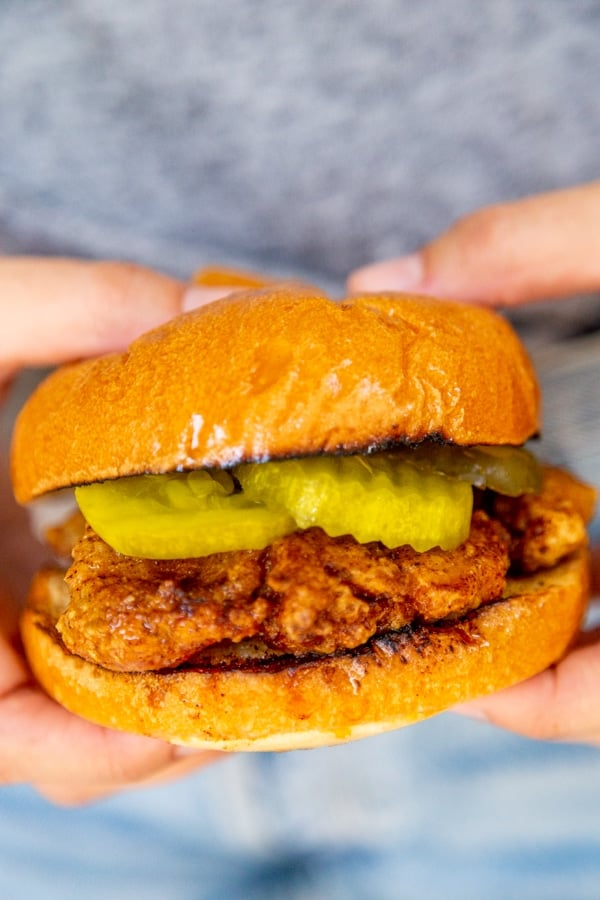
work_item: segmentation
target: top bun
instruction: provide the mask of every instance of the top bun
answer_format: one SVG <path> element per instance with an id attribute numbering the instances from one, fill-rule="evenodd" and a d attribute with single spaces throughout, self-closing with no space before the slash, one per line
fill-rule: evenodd
<path id="1" fill-rule="evenodd" d="M 13 479 L 16 496 L 22 503 L 58 488 L 143 473 L 157 473 L 289 456 L 382 449 L 401 442 L 415 443 L 429 437 L 462 444 L 522 444 L 539 429 L 539 390 L 532 366 L 514 331 L 504 319 L 489 310 L 430 298 L 395 294 L 358 296 L 338 303 L 311 287 L 291 284 L 239 292 L 172 320 L 132 342 L 128 351 L 63 367 L 52 374 L 32 395 L 17 419 L 13 444 Z"/>

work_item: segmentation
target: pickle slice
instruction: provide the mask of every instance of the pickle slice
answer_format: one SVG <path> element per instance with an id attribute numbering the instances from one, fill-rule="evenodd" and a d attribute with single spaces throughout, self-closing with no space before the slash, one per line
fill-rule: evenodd
<path id="1" fill-rule="evenodd" d="M 479 488 L 486 488 L 502 494 L 514 497 L 529 493 L 539 493 L 542 485 L 542 474 L 540 465 L 533 454 L 522 447 L 476 445 L 469 447 L 463 447 L 447 444 L 426 443 L 414 448 L 402 448 L 394 452 L 395 456 L 425 471 L 436 472 L 471 484 Z"/>
<path id="2" fill-rule="evenodd" d="M 361 543 L 380 541 L 390 549 L 408 543 L 420 552 L 436 546 L 452 550 L 468 537 L 472 508 L 472 490 L 470 484 L 431 472 L 424 472 L 388 453 L 374 456 L 322 457 L 270 462 L 266 464 L 247 464 L 236 467 L 235 473 L 247 498 L 287 508 L 301 529 L 319 525 L 331 537 L 350 533 Z"/>
<path id="3" fill-rule="evenodd" d="M 329 536 L 352 535 L 360 542 L 380 541 L 390 549 L 407 543 L 422 552 L 436 546 L 450 551 L 468 537 L 472 507 L 472 485 L 512 496 L 540 490 L 541 470 L 533 455 L 521 448 L 476 446 L 467 448 L 434 443 L 366 456 L 326 456 L 239 465 L 232 470 L 200 470 L 187 473 L 137 476 L 76 488 L 76 497 L 84 517 L 103 539 L 121 554 L 157 559 L 188 558 L 231 550 L 260 549 L 297 528 L 322 527 Z"/>
<path id="4" fill-rule="evenodd" d="M 227 472 L 215 472 L 215 477 L 204 470 L 184 474 L 135 476 L 76 488 L 75 495 L 84 517 L 96 532 L 116 551 L 125 555 L 156 559 L 192 558 L 230 550 L 261 549 L 295 528 L 296 523 L 286 510 L 268 508 L 263 504 L 254 502 L 239 493 L 234 493 L 234 481 Z"/>

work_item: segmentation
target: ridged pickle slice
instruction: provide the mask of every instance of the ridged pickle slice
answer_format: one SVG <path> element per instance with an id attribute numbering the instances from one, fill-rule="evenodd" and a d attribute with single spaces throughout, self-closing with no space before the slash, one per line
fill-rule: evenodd
<path id="1" fill-rule="evenodd" d="M 539 490 L 541 480 L 540 467 L 532 454 L 521 448 L 497 447 L 462 447 L 430 444 L 364 456 L 327 456 L 243 464 L 229 472 L 222 470 L 135 476 L 76 488 L 76 497 L 85 518 L 102 538 L 121 554 L 159 559 L 188 558 L 239 549 L 261 549 L 294 529 L 320 526 L 331 536 L 351 534 L 360 542 L 380 541 L 390 549 L 407 543 L 421 552 L 436 546 L 452 550 L 467 538 L 472 508 L 472 485 L 514 496 Z"/>
<path id="2" fill-rule="evenodd" d="M 529 493 L 538 493 L 542 485 L 542 474 L 540 465 L 534 455 L 524 447 L 476 445 L 468 447 L 460 447 L 448 444 L 429 443 L 412 448 L 408 447 L 395 451 L 395 456 L 423 470 L 435 472 L 470 483 L 479 488 L 486 488 L 502 494 L 514 497 Z"/>
<path id="3" fill-rule="evenodd" d="M 452 550 L 465 540 L 469 532 L 472 507 L 472 490 L 469 484 L 431 472 L 424 472 L 390 455 L 379 455 L 371 457 L 356 456 L 336 457 L 327 456 L 239 466 L 235 472 L 248 498 L 287 508 L 301 529 L 319 525 L 331 537 L 350 533 L 361 543 L 380 541 L 390 549 L 408 543 L 420 552 L 436 546 Z"/>
<path id="4" fill-rule="evenodd" d="M 75 490 L 77 502 L 87 522 L 116 551 L 125 555 L 156 559 L 192 558 L 230 550 L 259 549 L 295 529 L 296 525 L 289 513 L 282 509 L 267 508 L 264 504 L 254 502 L 240 493 L 234 493 L 235 484 L 230 475 L 223 471 L 198 471 L 180 474 L 134 476 L 80 487 Z"/>

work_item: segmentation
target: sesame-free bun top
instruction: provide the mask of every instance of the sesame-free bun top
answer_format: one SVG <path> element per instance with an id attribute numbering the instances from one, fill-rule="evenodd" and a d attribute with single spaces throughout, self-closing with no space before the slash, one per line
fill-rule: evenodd
<path id="1" fill-rule="evenodd" d="M 388 447 L 397 442 L 418 442 L 430 436 L 459 444 L 521 444 L 539 429 L 539 390 L 532 366 L 514 331 L 502 317 L 486 309 L 429 298 L 397 294 L 362 295 L 336 303 L 310 286 L 290 284 L 240 292 L 178 317 L 135 340 L 126 352 L 62 367 L 50 375 L 33 394 L 17 418 L 13 443 L 13 479 L 16 498 L 24 502 L 58 488 L 136 474 L 230 465 L 243 461 L 331 452 L 353 452 Z"/>

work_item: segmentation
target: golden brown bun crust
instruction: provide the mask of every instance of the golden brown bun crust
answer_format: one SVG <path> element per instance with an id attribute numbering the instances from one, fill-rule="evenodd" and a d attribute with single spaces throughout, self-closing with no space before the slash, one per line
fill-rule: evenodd
<path id="1" fill-rule="evenodd" d="M 588 594 L 587 555 L 585 549 L 546 574 L 508 582 L 505 600 L 486 607 L 453 625 L 425 628 L 379 639 L 361 652 L 355 651 L 318 661 L 263 669 L 204 672 L 195 670 L 138 674 L 109 672 L 67 652 L 56 638 L 52 603 L 62 589 L 60 576 L 49 572 L 39 574 L 22 625 L 23 638 L 33 672 L 46 691 L 71 711 L 105 726 L 150 735 L 185 745 L 233 750 L 280 750 L 312 747 L 356 739 L 413 723 L 461 702 L 501 689 L 539 672 L 562 657 L 580 625 Z"/>
<path id="2" fill-rule="evenodd" d="M 508 323 L 491 311 L 433 299 L 399 295 L 366 295 L 336 304 L 313 288 L 299 285 L 280 286 L 241 292 L 177 318 L 134 342 L 128 352 L 65 367 L 55 373 L 35 392 L 17 420 L 13 448 L 13 477 L 16 496 L 22 502 L 60 487 L 140 473 L 232 464 L 244 460 L 384 447 L 395 441 L 417 442 L 430 435 L 458 443 L 521 444 L 538 430 L 539 389 L 529 359 Z"/>

